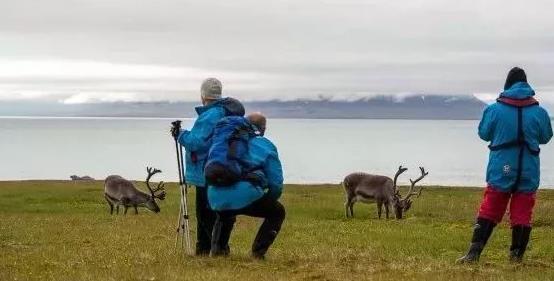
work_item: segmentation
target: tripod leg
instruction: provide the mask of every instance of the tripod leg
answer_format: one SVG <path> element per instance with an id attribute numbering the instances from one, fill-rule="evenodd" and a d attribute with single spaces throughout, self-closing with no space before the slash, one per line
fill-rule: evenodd
<path id="1" fill-rule="evenodd" d="M 183 194 L 183 208 L 184 214 L 183 212 L 184 226 L 183 233 L 187 251 L 189 255 L 193 255 L 192 249 L 190 233 L 189 217 L 188 213 L 187 198 L 186 185 Z"/>
<path id="2" fill-rule="evenodd" d="M 186 246 L 186 250 L 189 255 L 193 255 L 190 233 L 189 217 L 187 201 L 188 187 L 183 174 L 181 184 L 182 182 L 181 189 L 182 195 L 181 200 L 182 198 L 183 222 L 183 231 L 184 241 Z M 183 151 L 182 146 L 179 146 L 179 150 L 181 165 L 183 167 L 182 159 Z"/>
<path id="3" fill-rule="evenodd" d="M 183 205 L 183 201 L 181 201 L 181 206 L 180 217 L 181 223 L 179 227 L 180 227 L 181 235 L 181 249 L 184 250 L 185 250 L 185 246 L 186 240 L 185 242 L 186 226 L 186 221 L 185 210 Z"/>
<path id="4" fill-rule="evenodd" d="M 175 144 L 178 164 L 179 186 L 181 194 L 180 210 L 178 222 L 178 226 L 176 244 L 176 248 L 179 241 L 179 231 L 182 231 L 181 234 L 183 236 L 181 240 L 181 249 L 186 245 L 186 254 L 193 255 L 191 246 L 190 233 L 188 212 L 187 199 L 187 186 L 186 182 L 184 178 L 183 163 L 182 154 L 183 156 L 183 149 L 182 147 L 175 138 Z"/>
<path id="5" fill-rule="evenodd" d="M 175 248 L 176 250 L 179 242 L 180 231 L 182 222 L 182 208 L 180 207 L 179 213 L 178 222 L 176 230 L 176 237 L 175 244 Z"/>
<path id="6" fill-rule="evenodd" d="M 179 241 L 179 236 L 184 233 L 184 223 L 183 218 L 184 220 L 183 213 L 183 181 L 184 183 L 183 176 L 183 167 L 182 156 L 183 154 L 182 147 L 175 138 L 175 143 L 177 162 L 178 166 L 179 186 L 180 191 L 181 195 L 180 201 L 180 205 L 178 221 L 175 245 L 175 248 L 177 248 Z M 184 236 L 181 240 L 181 249 L 183 249 L 183 245 L 184 241 Z"/>

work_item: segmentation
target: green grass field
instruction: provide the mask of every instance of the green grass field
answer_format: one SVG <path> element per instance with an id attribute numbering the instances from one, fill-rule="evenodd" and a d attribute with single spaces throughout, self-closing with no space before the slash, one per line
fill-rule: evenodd
<path id="1" fill-rule="evenodd" d="M 31 181 L 27 182 L 0 182 L 0 280 L 554 280 L 554 248 L 553 237 L 554 191 L 540 191 L 532 239 L 525 264 L 519 265 L 510 264 L 507 259 L 510 240 L 509 227 L 504 223 L 495 231 L 479 265 L 457 265 L 454 261 L 466 250 L 471 234 L 474 214 L 481 197 L 481 190 L 473 188 L 427 188 L 403 220 L 378 220 L 375 205 L 356 204 L 354 219 L 344 219 L 342 189 L 337 186 L 287 186 L 282 200 L 287 209 L 287 217 L 281 233 L 265 261 L 254 261 L 249 258 L 250 245 L 259 224 L 259 220 L 243 217 L 238 220 L 231 242 L 232 254 L 230 258 L 208 258 L 186 257 L 174 249 L 178 202 L 177 185 L 167 185 L 168 198 L 161 203 L 162 213 L 154 214 L 142 209 L 139 215 L 110 216 L 103 198 L 102 182 L 79 183 L 51 181 Z"/>

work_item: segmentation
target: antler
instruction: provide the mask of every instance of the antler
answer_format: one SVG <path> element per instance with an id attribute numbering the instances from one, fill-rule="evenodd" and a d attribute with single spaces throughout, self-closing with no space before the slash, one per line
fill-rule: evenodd
<path id="1" fill-rule="evenodd" d="M 155 192 L 162 189 L 163 191 L 163 186 L 164 186 L 163 182 L 160 182 L 154 191 L 153 189 L 152 189 L 149 182 L 152 176 L 158 173 L 161 173 L 162 171 L 158 169 L 150 167 L 147 167 L 147 172 L 148 174 L 146 179 L 146 183 L 147 187 L 150 191 L 153 197 L 157 197 L 155 194 Z M 165 198 L 165 192 L 163 192 L 164 196 Z"/>
<path id="2" fill-rule="evenodd" d="M 157 186 L 155 190 L 153 190 L 153 195 L 155 197 L 161 200 L 164 200 L 165 198 L 166 193 L 164 187 L 165 185 L 163 181 L 161 181 Z M 163 191 L 158 194 L 154 194 L 155 193 L 159 191 Z"/>
<path id="3" fill-rule="evenodd" d="M 419 197 L 423 189 L 423 187 L 420 187 L 419 191 L 414 192 L 413 190 L 417 182 L 421 181 L 424 177 L 428 175 L 428 174 L 423 167 L 419 167 L 421 173 L 420 177 L 419 177 L 415 180 L 410 179 L 411 185 L 408 192 L 406 196 L 403 200 L 408 200 L 411 196 L 416 195 Z"/>
<path id="4" fill-rule="evenodd" d="M 154 190 L 152 191 L 155 192 L 162 190 L 163 192 L 165 184 L 162 180 L 161 182 L 160 181 Z"/>
<path id="5" fill-rule="evenodd" d="M 393 186 L 395 190 L 395 193 L 398 193 L 399 191 L 398 187 L 397 186 L 397 178 L 403 173 L 409 169 L 399 166 L 398 170 L 395 175 L 394 177 Z"/>

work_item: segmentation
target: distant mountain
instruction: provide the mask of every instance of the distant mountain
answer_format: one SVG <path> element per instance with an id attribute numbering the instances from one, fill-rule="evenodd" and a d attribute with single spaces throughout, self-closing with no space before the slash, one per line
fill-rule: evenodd
<path id="1" fill-rule="evenodd" d="M 479 119 L 486 104 L 476 98 L 468 96 L 414 96 L 399 100 L 393 97 L 384 96 L 353 101 L 341 101 L 322 99 L 318 100 L 272 101 L 266 101 L 244 102 L 248 112 L 261 111 L 271 118 L 294 118 L 367 119 Z M 188 102 L 171 103 L 167 102 L 143 103 L 114 103 L 70 104 L 27 102 L 2 102 L 0 106 L 0 115 L 9 116 L 34 116 L 77 117 L 81 116 L 98 117 L 195 117 L 194 107 L 199 104 Z"/>
<path id="2" fill-rule="evenodd" d="M 287 101 L 274 103 L 260 102 L 255 102 L 248 104 L 249 108 L 253 110 L 264 112 L 269 116 L 276 116 L 288 118 L 331 118 L 344 119 L 348 118 L 352 119 L 356 118 L 363 119 L 479 119 L 486 104 L 479 100 L 473 97 L 429 96 L 413 96 L 399 101 L 392 97 L 379 97 L 354 101 L 312 100 Z"/>

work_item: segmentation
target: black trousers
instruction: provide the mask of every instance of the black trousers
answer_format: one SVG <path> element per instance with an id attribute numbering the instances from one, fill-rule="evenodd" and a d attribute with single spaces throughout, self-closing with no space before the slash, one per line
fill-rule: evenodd
<path id="1" fill-rule="evenodd" d="M 265 218 L 256 236 L 252 245 L 252 254 L 254 257 L 263 258 L 265 254 L 276 238 L 280 230 L 285 217 L 285 210 L 282 204 L 276 200 L 272 199 L 268 196 L 264 196 L 246 207 L 238 210 L 220 211 L 217 212 L 217 217 L 214 229 L 212 243 L 212 254 L 217 255 L 228 255 L 230 251 L 228 245 L 230 237 L 237 215 L 245 215 L 253 217 Z"/>
<path id="2" fill-rule="evenodd" d="M 197 232 L 196 255 L 208 255 L 211 250 L 211 244 L 213 228 L 216 220 L 216 213 L 210 208 L 207 196 L 207 187 L 196 186 L 196 210 L 197 228 Z"/>

